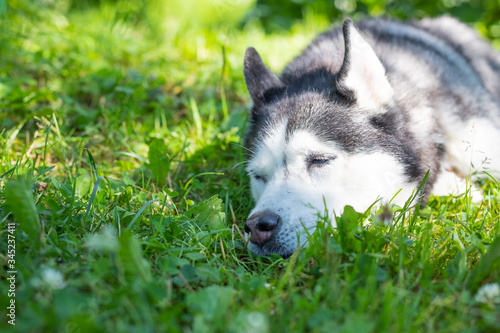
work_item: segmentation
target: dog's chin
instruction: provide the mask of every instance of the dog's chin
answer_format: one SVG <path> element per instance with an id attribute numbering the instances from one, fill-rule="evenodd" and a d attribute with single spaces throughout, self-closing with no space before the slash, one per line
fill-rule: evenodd
<path id="1" fill-rule="evenodd" d="M 293 252 L 283 253 L 279 255 L 284 259 L 287 259 L 292 256 L 295 251 L 291 251 Z"/>
<path id="2" fill-rule="evenodd" d="M 264 244 L 265 245 L 260 245 L 250 242 L 248 247 L 251 252 L 257 255 L 261 256 L 278 255 L 285 259 L 286 259 L 293 255 L 298 246 L 290 245 L 277 244 L 273 242 Z"/>

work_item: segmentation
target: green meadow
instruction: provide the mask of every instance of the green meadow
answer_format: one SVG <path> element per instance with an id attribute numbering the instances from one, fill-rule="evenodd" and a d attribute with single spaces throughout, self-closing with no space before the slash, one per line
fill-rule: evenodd
<path id="1" fill-rule="evenodd" d="M 309 245 L 285 260 L 278 256 L 256 257 L 247 250 L 243 232 L 244 223 L 253 205 L 242 145 L 250 104 L 242 73 L 244 50 L 253 45 L 273 71 L 278 72 L 319 33 L 349 17 L 357 19 L 373 14 L 405 19 L 450 13 L 468 23 L 500 50 L 500 2 L 450 0 L 401 2 L 386 0 L 287 1 L 267 0 L 135 0 L 0 0 L 0 264 L 0 332 L 11 332 L 500 332 L 500 182 L 486 175 L 474 185 L 483 190 L 485 200 L 473 204 L 470 191 L 460 196 L 431 197 L 426 205 L 415 204 L 357 212 L 347 207 L 341 217 L 318 212 L 318 228 L 311 236 Z"/>

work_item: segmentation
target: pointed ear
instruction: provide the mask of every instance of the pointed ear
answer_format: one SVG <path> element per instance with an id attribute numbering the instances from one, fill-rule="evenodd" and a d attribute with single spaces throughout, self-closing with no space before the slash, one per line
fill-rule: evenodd
<path id="1" fill-rule="evenodd" d="M 340 94 L 353 101 L 361 108 L 371 109 L 375 109 L 391 101 L 393 96 L 393 90 L 387 78 L 385 69 L 372 48 L 364 39 L 358 30 L 350 19 L 345 19 L 343 26 L 343 31 L 345 46 L 345 51 L 343 64 L 337 76 L 336 81 L 337 89 Z"/>
<path id="2" fill-rule="evenodd" d="M 244 74 L 246 85 L 254 104 L 258 105 L 264 102 L 264 93 L 271 88 L 275 88 L 282 87 L 283 85 L 279 78 L 266 67 L 258 53 L 253 47 L 249 47 L 246 51 L 244 62 Z"/>

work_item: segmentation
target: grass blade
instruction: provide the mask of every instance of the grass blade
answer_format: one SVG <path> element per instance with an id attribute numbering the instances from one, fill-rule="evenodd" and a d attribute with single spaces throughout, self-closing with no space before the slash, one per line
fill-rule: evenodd
<path id="1" fill-rule="evenodd" d="M 2 174 L 0 175 L 0 179 L 9 175 L 13 173 L 17 167 L 18 166 L 15 166 L 13 167 Z"/>
<path id="2" fill-rule="evenodd" d="M 50 123 L 47 129 L 47 133 L 46 134 L 44 147 L 43 156 L 43 160 L 45 163 L 46 159 L 46 153 L 47 149 L 48 141 L 51 131 L 53 124 L 54 118 L 52 118 Z"/>
<path id="3" fill-rule="evenodd" d="M 89 162 L 91 165 L 92 170 L 95 178 L 96 180 L 98 179 L 98 175 L 95 163 L 92 155 L 88 149 L 86 148 L 84 148 L 88 155 Z"/>
<path id="4" fill-rule="evenodd" d="M 201 138 L 203 133 L 202 123 L 201 118 L 196 101 L 195 102 L 194 98 L 190 98 L 190 104 L 192 112 L 193 119 L 196 127 L 198 137 Z"/>
<path id="5" fill-rule="evenodd" d="M 85 218 L 84 216 L 84 221 L 85 221 L 90 211 L 90 207 L 91 208 L 101 181 L 106 176 L 102 176 L 97 179 L 95 184 L 94 185 L 89 201 L 86 211 Z"/>
<path id="6" fill-rule="evenodd" d="M 30 239 L 31 243 L 36 250 L 40 249 L 42 242 L 43 236 L 37 209 L 35 205 L 30 182 L 26 178 L 22 177 L 16 180 L 9 181 L 6 186 L 4 194 L 5 196 L 5 205 L 8 211 L 12 213 L 19 224 Z"/>
<path id="7" fill-rule="evenodd" d="M 500 236 L 495 238 L 490 246 L 488 252 L 480 258 L 479 262 L 472 270 L 468 276 L 466 281 L 466 285 L 470 288 L 478 287 L 479 282 L 480 283 L 492 273 L 495 272 L 498 274 L 500 266 Z"/>
<path id="8" fill-rule="evenodd" d="M 141 208 L 134 217 L 127 227 L 127 229 L 130 229 L 134 224 L 139 217 L 148 206 L 152 203 L 158 201 L 156 200 L 151 200 L 141 207 Z"/>
<path id="9" fill-rule="evenodd" d="M 168 151 L 165 143 L 161 140 L 157 139 L 153 139 L 149 146 L 148 158 L 149 160 L 149 166 L 157 183 L 159 187 L 163 187 L 165 185 L 170 168 L 170 159 L 168 155 Z"/>

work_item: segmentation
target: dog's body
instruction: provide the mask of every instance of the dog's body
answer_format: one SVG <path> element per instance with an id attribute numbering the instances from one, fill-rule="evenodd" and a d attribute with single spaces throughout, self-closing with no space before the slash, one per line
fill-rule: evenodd
<path id="1" fill-rule="evenodd" d="M 386 203 L 400 190 L 392 202 L 401 205 L 419 186 L 426 172 L 430 170 L 425 192 L 443 196 L 465 190 L 464 176 L 478 170 L 500 171 L 500 56 L 470 28 L 446 16 L 407 24 L 385 20 L 366 20 L 356 26 L 348 19 L 343 26 L 322 34 L 298 57 L 286 67 L 280 78 L 271 73 L 253 48 L 248 49 L 245 58 L 245 80 L 254 104 L 245 144 L 248 149 L 248 170 L 256 205 L 244 227 L 250 235 L 250 249 L 255 253 L 263 255 L 274 253 L 287 257 L 308 240 L 305 230 L 314 231 L 318 212 L 332 211 L 338 215 L 347 204 L 362 212 L 380 198 Z"/>

